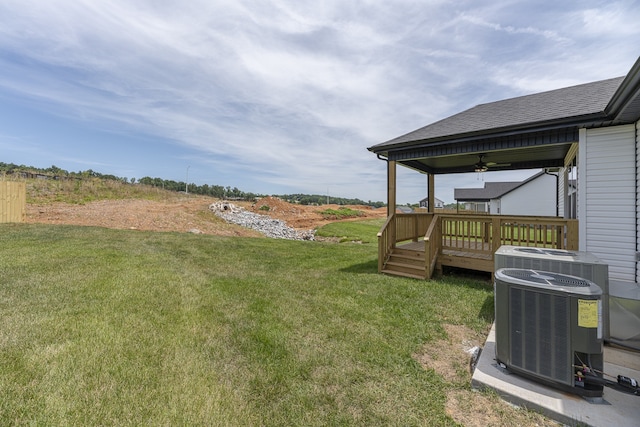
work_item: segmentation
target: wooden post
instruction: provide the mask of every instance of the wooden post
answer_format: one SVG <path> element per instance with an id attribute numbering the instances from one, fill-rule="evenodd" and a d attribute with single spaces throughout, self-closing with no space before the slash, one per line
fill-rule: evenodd
<path id="1" fill-rule="evenodd" d="M 434 213 L 435 211 L 435 179 L 433 174 L 428 174 L 428 212 L 430 213 Z"/>
<path id="2" fill-rule="evenodd" d="M 491 248 L 491 255 L 493 261 L 493 256 L 498 249 L 501 245 L 501 218 L 495 215 L 492 219 L 492 225 Z"/>
<path id="3" fill-rule="evenodd" d="M 387 164 L 387 218 L 392 218 L 388 226 L 388 245 L 390 249 L 396 248 L 396 220 L 395 216 L 396 206 L 396 162 L 388 159 Z"/>
<path id="4" fill-rule="evenodd" d="M 387 162 L 387 194 L 388 198 L 387 203 L 387 217 L 391 216 L 395 213 L 396 207 L 396 162 L 389 160 Z"/>
<path id="5" fill-rule="evenodd" d="M 425 278 L 427 279 L 431 279 L 432 275 L 431 268 L 431 262 L 432 258 L 431 249 L 432 245 L 430 240 L 431 236 L 424 238 L 425 252 Z"/>
<path id="6" fill-rule="evenodd" d="M 566 250 L 579 250 L 579 220 L 567 220 L 567 235 Z"/>
<path id="7" fill-rule="evenodd" d="M 435 225 L 435 237 L 436 241 L 435 250 L 436 254 L 434 255 L 439 258 L 442 253 L 442 218 L 438 216 L 434 215 L 432 221 L 437 221 Z M 442 265 L 438 262 L 436 257 L 436 264 L 435 269 L 437 275 L 442 275 L 443 271 L 442 270 Z"/>

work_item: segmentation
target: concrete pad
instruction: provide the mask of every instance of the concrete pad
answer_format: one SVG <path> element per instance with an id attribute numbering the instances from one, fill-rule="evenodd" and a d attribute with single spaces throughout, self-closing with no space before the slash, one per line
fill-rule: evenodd
<path id="1" fill-rule="evenodd" d="M 590 400 L 543 385 L 498 367 L 495 358 L 495 323 L 483 348 L 472 378 L 472 387 L 476 389 L 492 389 L 507 401 L 543 414 L 552 419 L 571 426 L 582 425 L 597 427 L 640 427 L 640 396 L 623 393 L 605 386 L 603 397 Z M 604 372 L 615 377 L 620 374 L 640 381 L 640 354 L 612 348 L 605 345 L 604 358 Z"/>

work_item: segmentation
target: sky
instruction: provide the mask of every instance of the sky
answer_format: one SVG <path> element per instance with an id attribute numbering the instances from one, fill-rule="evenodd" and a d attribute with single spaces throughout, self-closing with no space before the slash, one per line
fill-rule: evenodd
<path id="1" fill-rule="evenodd" d="M 69 171 L 93 170 L 130 179 L 148 176 L 192 183 L 228 186 L 259 194 L 317 194 L 386 202 L 386 165 L 366 149 L 482 103 L 626 75 L 640 54 L 640 0 L 521 1 L 509 0 L 404 1 L 388 0 L 190 0 L 181 2 L 164 0 L 1 0 L 0 5 L 0 161 L 44 168 L 54 165 Z M 435 196 L 447 203 L 453 202 L 453 189 L 482 187 L 487 181 L 522 181 L 539 170 L 435 176 Z M 398 166 L 398 204 L 417 203 L 427 195 L 427 176 Z"/>

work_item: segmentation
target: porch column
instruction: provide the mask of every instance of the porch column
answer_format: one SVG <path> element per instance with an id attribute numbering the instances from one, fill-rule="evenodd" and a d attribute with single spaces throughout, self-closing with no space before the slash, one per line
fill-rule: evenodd
<path id="1" fill-rule="evenodd" d="M 395 213 L 396 205 L 396 162 L 389 160 L 387 163 L 387 197 L 387 218 Z"/>
<path id="2" fill-rule="evenodd" d="M 432 174 L 427 174 L 428 178 L 428 212 L 430 213 L 434 213 L 435 209 L 435 176 Z"/>

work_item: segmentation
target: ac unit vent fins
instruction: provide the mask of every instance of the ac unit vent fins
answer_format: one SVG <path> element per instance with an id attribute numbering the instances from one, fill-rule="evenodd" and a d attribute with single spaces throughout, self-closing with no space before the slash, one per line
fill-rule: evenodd
<path id="1" fill-rule="evenodd" d="M 566 384 L 572 384 L 571 356 L 569 326 L 570 318 L 568 297 L 511 288 L 509 294 L 511 331 L 510 331 L 511 353 L 511 361 L 512 365 L 544 377 L 558 380 Z"/>
<path id="2" fill-rule="evenodd" d="M 544 255 L 564 256 L 571 257 L 576 257 L 577 255 L 576 253 L 565 251 L 549 249 L 532 248 L 528 248 L 516 248 L 515 250 L 520 252 L 533 254 Z"/>
<path id="3" fill-rule="evenodd" d="M 549 272 L 543 272 L 531 270 L 519 269 L 504 269 L 503 274 L 510 277 L 528 281 L 544 285 L 563 287 L 582 288 L 590 288 L 590 282 L 586 280 L 575 277 Z"/>

